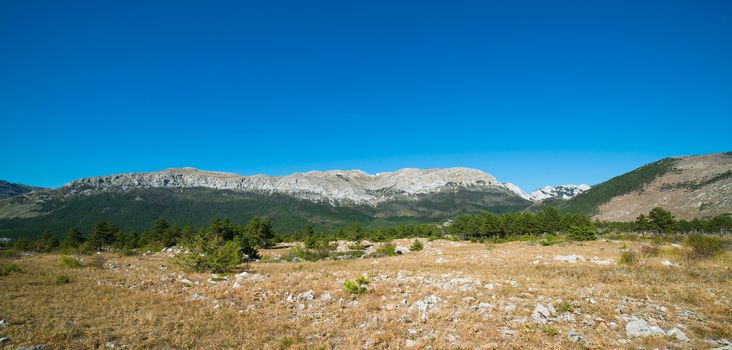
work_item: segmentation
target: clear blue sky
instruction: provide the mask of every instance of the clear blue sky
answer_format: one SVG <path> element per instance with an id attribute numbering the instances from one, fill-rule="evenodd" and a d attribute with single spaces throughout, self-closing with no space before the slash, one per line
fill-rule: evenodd
<path id="1" fill-rule="evenodd" d="M 0 2 L 0 119 L 2 147 L 0 179 L 42 186 L 57 186 L 79 177 L 187 166 L 245 174 L 264 173 L 278 175 L 315 169 L 356 168 L 375 173 L 405 167 L 474 166 L 530 191 L 546 184 L 599 182 L 665 156 L 732 151 L 732 1 L 329 1 L 45 1 L 5 0 Z"/>

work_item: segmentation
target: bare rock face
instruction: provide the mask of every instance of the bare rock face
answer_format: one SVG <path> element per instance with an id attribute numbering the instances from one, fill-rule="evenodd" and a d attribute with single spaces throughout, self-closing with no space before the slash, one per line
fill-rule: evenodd
<path id="1" fill-rule="evenodd" d="M 524 197 L 524 193 L 515 185 L 501 183 L 493 176 L 477 169 L 461 168 L 431 169 L 403 169 L 393 172 L 369 174 L 359 170 L 343 171 L 339 170 L 298 173 L 286 176 L 269 176 L 265 175 L 243 176 L 231 173 L 203 171 L 191 168 L 181 168 L 147 173 L 131 173 L 80 179 L 63 186 L 71 192 L 78 194 L 88 194 L 102 191 L 147 188 L 193 188 L 198 187 L 227 190 L 286 194 L 302 199 L 317 201 L 326 201 L 336 205 L 346 203 L 374 205 L 387 200 L 407 198 L 417 195 L 460 190 L 480 190 L 492 188 Z"/>

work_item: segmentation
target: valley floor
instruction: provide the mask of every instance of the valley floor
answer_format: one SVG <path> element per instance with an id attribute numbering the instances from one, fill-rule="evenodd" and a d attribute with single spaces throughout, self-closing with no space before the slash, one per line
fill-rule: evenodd
<path id="1" fill-rule="evenodd" d="M 3 258 L 2 263 L 16 262 L 23 271 L 0 277 L 0 316 L 7 324 L 0 328 L 0 337 L 8 338 L 0 347 L 12 349 L 35 344 L 48 344 L 47 349 L 66 348 L 222 349 L 229 348 L 265 349 L 456 348 L 478 349 L 657 348 L 702 349 L 722 347 L 732 338 L 732 253 L 691 265 L 683 258 L 683 248 L 665 244 L 658 257 L 643 258 L 637 266 L 618 265 L 621 248 L 637 248 L 640 242 L 600 241 L 546 247 L 522 242 L 491 245 L 439 240 L 425 243 L 425 250 L 392 257 L 336 261 L 273 263 L 249 263 L 247 273 L 224 276 L 186 272 L 171 262 L 169 253 L 124 257 L 106 253 L 103 261 L 93 256 L 83 257 L 84 268 L 61 269 L 58 254 Z M 362 274 L 370 276 L 369 293 L 354 296 L 346 293 L 342 284 Z M 55 285 L 57 275 L 69 275 L 70 284 Z M 264 255 L 279 255 L 287 248 L 264 251 Z M 409 240 L 401 240 L 396 245 L 409 246 Z"/>

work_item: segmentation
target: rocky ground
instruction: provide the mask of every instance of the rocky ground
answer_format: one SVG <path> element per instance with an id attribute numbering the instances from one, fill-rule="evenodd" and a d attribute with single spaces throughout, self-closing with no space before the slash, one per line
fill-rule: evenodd
<path id="1" fill-rule="evenodd" d="M 681 245 L 662 245 L 659 256 L 645 257 L 635 266 L 618 265 L 618 259 L 623 249 L 637 249 L 641 243 L 618 241 L 574 243 L 546 247 L 523 242 L 490 245 L 439 240 L 425 243 L 425 250 L 391 257 L 319 262 L 271 262 L 289 248 L 265 251 L 269 261 L 248 264 L 246 273 L 219 275 L 185 272 L 170 261 L 171 252 L 125 257 L 110 254 L 83 257 L 82 268 L 61 269 L 58 254 L 2 258 L 4 263 L 15 262 L 23 270 L 0 278 L 0 347 L 11 349 L 43 344 L 50 348 L 241 348 L 264 349 L 453 348 L 487 349 L 520 348 L 564 349 L 569 348 L 732 349 L 732 253 L 696 264 L 687 263 Z M 369 276 L 368 292 L 358 295 L 347 294 L 342 284 L 361 275 Z M 71 284 L 56 285 L 54 279 L 61 274 L 69 275 Z M 409 246 L 409 240 L 395 242 L 401 246 Z"/>

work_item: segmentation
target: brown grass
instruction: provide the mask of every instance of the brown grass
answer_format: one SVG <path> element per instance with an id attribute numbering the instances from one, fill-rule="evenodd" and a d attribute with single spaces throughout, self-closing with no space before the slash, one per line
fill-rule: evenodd
<path id="1" fill-rule="evenodd" d="M 617 261 L 623 244 L 638 251 L 640 242 L 590 242 L 547 247 L 518 242 L 493 245 L 491 251 L 478 243 L 439 241 L 425 242 L 425 251 L 384 258 L 334 261 L 249 264 L 250 273 L 263 278 L 242 278 L 239 288 L 232 288 L 236 278 L 231 274 L 225 282 L 209 283 L 210 274 L 186 273 L 171 263 L 167 252 L 146 256 L 121 256 L 106 254 L 103 260 L 84 261 L 81 269 L 60 269 L 58 254 L 8 258 L 3 263 L 17 262 L 23 272 L 0 277 L 0 318 L 9 323 L 0 334 L 11 338 L 10 348 L 33 344 L 48 344 L 55 348 L 103 348 L 106 342 L 137 349 L 197 348 L 296 349 L 404 348 L 407 338 L 418 341 L 417 348 L 535 348 L 550 349 L 583 348 L 569 339 L 569 330 L 579 331 L 590 341 L 589 348 L 663 347 L 706 348 L 708 339 L 732 338 L 731 274 L 732 258 L 730 253 L 688 266 L 678 248 L 661 246 L 658 257 L 646 257 L 636 266 L 600 265 L 590 262 L 592 257 Z M 664 330 L 682 324 L 691 343 L 680 343 L 666 337 L 631 339 L 626 338 L 624 316 L 652 317 Z M 535 303 L 571 304 L 576 320 L 551 322 L 556 335 L 547 335 L 543 326 L 530 322 Z M 406 311 L 409 306 L 434 294 L 443 300 L 438 309 L 422 320 L 417 312 Z M 369 293 L 353 296 L 345 291 L 342 283 L 364 273 L 370 275 Z M 465 289 L 444 287 L 455 278 L 479 279 L 482 283 Z M 572 263 L 553 261 L 555 255 L 582 254 L 588 261 Z M 287 302 L 287 297 L 313 290 L 315 299 Z M 55 285 L 56 275 L 68 274 L 71 284 Z M 668 268 L 659 263 L 666 258 L 681 266 Z M 264 251 L 265 255 L 281 255 L 285 249 Z M 482 312 L 475 309 L 480 302 L 491 305 Z M 333 295 L 330 301 L 319 300 L 326 293 Z M 407 247 L 412 241 L 402 240 L 396 244 Z"/>

